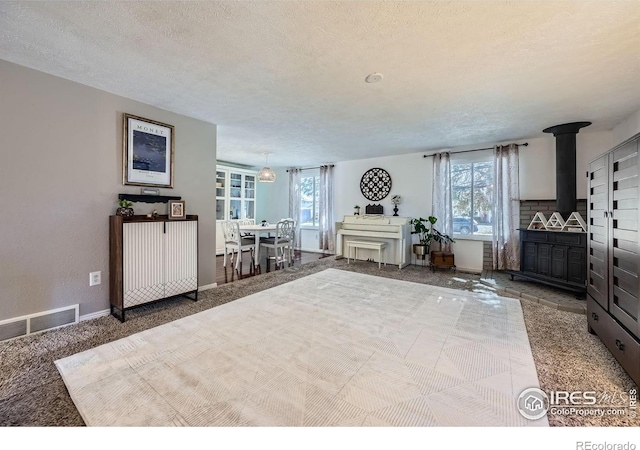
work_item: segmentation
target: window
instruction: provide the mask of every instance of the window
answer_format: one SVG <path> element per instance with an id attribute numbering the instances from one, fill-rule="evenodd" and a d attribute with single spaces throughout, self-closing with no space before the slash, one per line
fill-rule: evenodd
<path id="1" fill-rule="evenodd" d="M 469 235 L 492 236 L 493 182 L 493 161 L 481 161 L 479 162 L 460 162 L 451 164 L 451 174 L 453 221 L 453 235 Z"/>
<path id="2" fill-rule="evenodd" d="M 319 216 L 318 212 L 319 202 L 319 176 L 309 176 L 301 178 L 301 227 L 318 227 L 319 223 Z"/>

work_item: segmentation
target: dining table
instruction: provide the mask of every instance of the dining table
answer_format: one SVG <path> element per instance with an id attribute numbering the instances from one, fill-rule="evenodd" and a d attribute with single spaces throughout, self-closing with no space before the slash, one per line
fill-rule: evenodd
<path id="1" fill-rule="evenodd" d="M 265 224 L 245 225 L 239 224 L 239 232 L 245 235 L 249 234 L 254 236 L 255 242 L 255 264 L 260 265 L 259 253 L 260 245 L 260 235 L 272 233 L 276 231 L 276 224 Z"/>

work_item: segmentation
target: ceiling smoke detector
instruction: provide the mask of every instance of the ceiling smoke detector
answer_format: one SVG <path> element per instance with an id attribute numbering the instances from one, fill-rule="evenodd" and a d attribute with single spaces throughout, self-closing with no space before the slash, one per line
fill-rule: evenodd
<path id="1" fill-rule="evenodd" d="M 375 83 L 380 81 L 383 79 L 383 75 L 380 73 L 371 73 L 373 74 L 369 74 L 365 79 L 366 82 L 369 83 Z"/>

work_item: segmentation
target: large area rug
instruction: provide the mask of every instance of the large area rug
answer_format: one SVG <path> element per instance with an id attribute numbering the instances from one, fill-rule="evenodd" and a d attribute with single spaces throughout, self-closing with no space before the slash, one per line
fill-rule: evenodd
<path id="1" fill-rule="evenodd" d="M 517 426 L 548 425 L 546 417 L 536 421 L 525 420 L 517 411 L 517 397 L 524 388 L 539 386 L 520 303 L 512 299 L 328 269 L 211 309 L 55 361 L 69 392 L 85 423 L 92 426 Z"/>
<path id="2" fill-rule="evenodd" d="M 172 299 L 130 311 L 124 324 L 111 316 L 105 316 L 58 329 L 0 343 L 0 426 L 81 426 L 85 425 L 67 390 L 66 386 L 55 365 L 55 361 L 209 309 L 215 309 L 255 293 L 331 268 L 351 273 L 361 273 L 397 280 L 410 281 L 428 286 L 436 286 L 468 292 L 490 294 L 493 289 L 482 284 L 478 275 L 439 271 L 435 273 L 421 266 L 410 266 L 400 270 L 390 265 L 379 270 L 376 263 L 360 262 L 349 264 L 343 259 L 326 258 L 316 261 L 232 282 L 201 293 L 197 302 L 182 298 Z M 553 390 L 576 391 L 595 391 L 620 396 L 637 387 L 598 338 L 587 333 L 586 315 L 557 310 L 525 299 L 520 299 L 530 344 L 541 388 L 546 392 Z M 550 426 L 640 426 L 640 419 L 622 415 L 556 415 L 548 415 Z"/>

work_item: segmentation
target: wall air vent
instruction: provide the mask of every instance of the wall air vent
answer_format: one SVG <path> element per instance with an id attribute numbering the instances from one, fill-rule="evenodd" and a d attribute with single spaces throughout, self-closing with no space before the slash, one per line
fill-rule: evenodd
<path id="1" fill-rule="evenodd" d="M 36 333 L 79 322 L 79 304 L 65 307 L 25 316 L 18 317 L 2 321 L 0 321 L 0 341 L 11 339 Z"/>

